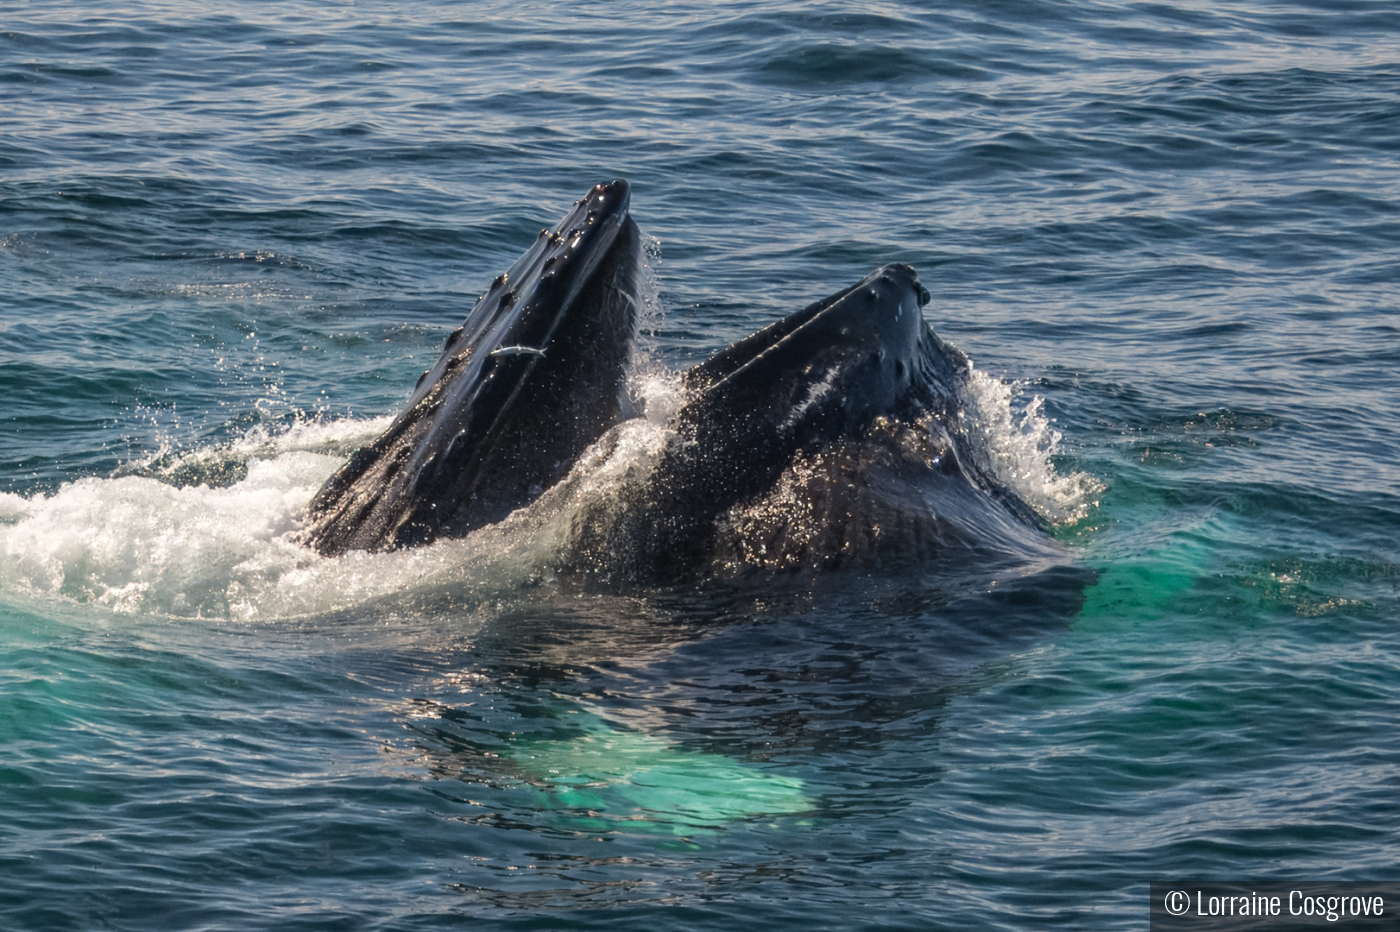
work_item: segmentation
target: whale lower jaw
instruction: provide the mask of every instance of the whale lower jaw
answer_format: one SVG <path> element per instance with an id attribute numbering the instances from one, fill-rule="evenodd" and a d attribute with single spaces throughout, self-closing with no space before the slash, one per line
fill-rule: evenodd
<path id="1" fill-rule="evenodd" d="M 323 487 L 310 504 L 303 542 L 327 556 L 354 550 L 383 551 L 424 544 L 442 537 L 459 537 L 500 520 L 558 481 L 583 451 L 624 415 L 627 367 L 637 318 L 642 258 L 640 231 L 628 214 L 629 187 L 624 180 L 596 186 L 552 229 L 543 230 L 528 251 L 491 285 L 447 342 L 437 363 L 422 376 L 406 408 L 385 433 L 355 454 Z"/>

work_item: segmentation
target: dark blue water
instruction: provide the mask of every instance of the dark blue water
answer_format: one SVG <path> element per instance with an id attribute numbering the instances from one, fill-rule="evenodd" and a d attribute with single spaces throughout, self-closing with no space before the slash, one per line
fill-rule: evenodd
<path id="1" fill-rule="evenodd" d="M 8 5 L 0 15 L 0 925 L 7 929 L 711 929 L 1144 928 L 1150 879 L 1393 879 L 1400 832 L 1400 442 L 1400 13 L 1388 2 L 1153 4 L 963 2 L 947 4 L 544 4 Z M 307 499 L 350 450 L 382 428 L 481 290 L 595 181 L 630 178 L 634 216 L 653 240 L 646 393 L 664 409 L 678 369 L 891 260 L 912 263 L 935 296 L 925 315 L 981 372 L 974 414 L 1004 476 L 1047 515 L 1082 567 L 1018 578 L 836 576 L 757 591 L 729 586 L 599 597 L 572 595 L 548 579 L 549 533 L 506 529 L 413 552 L 323 560 L 293 543 Z"/>

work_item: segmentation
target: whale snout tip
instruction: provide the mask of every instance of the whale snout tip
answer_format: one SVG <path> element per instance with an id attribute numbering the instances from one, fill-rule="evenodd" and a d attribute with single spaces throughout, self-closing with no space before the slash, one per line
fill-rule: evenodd
<path id="1" fill-rule="evenodd" d="M 630 198 L 630 183 L 623 178 L 617 178 L 611 181 L 601 182 L 593 186 L 585 199 L 590 207 L 607 207 L 615 209 L 625 209 Z"/>
<path id="2" fill-rule="evenodd" d="M 919 308 L 928 305 L 932 296 L 920 280 L 917 272 L 912 266 L 902 263 L 893 263 L 883 267 L 875 273 L 882 282 L 908 288 L 914 293 Z"/>

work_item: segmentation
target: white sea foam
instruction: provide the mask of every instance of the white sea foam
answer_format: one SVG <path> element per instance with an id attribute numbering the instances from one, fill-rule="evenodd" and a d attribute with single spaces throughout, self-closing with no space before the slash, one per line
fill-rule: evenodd
<path id="1" fill-rule="evenodd" d="M 129 474 L 111 478 L 88 478 L 64 485 L 52 495 L 0 496 L 0 585 L 14 592 L 40 598 L 57 597 L 104 605 L 118 612 L 152 611 L 176 615 L 236 616 L 249 613 L 239 595 L 268 571 L 280 576 L 318 558 L 290 542 L 311 496 L 343 459 L 344 452 L 383 431 L 389 418 L 300 423 L 277 435 L 257 427 L 235 441 L 175 455 L 161 450 L 145 464 L 128 464 Z M 162 475 L 214 473 L 231 462 L 243 477 L 221 488 L 199 483 L 179 487 L 161 479 Z"/>
<path id="2" fill-rule="evenodd" d="M 0 493 L 0 525 L 17 522 L 27 514 L 29 509 L 29 501 L 22 496 L 11 493 Z"/>
<path id="3" fill-rule="evenodd" d="M 14 525 L 0 528 L 0 585 L 37 596 L 58 596 L 106 605 L 120 612 L 153 610 L 176 614 L 226 614 L 226 592 L 237 578 L 240 564 L 264 555 L 269 545 L 296 529 L 309 497 L 340 461 L 336 457 L 304 451 L 288 451 L 271 459 L 248 462 L 246 478 L 224 489 L 202 485 L 179 488 L 150 477 L 88 478 L 65 485 L 51 496 L 36 496 L 26 502 L 24 516 Z"/>
<path id="4" fill-rule="evenodd" d="M 180 454 L 160 453 L 149 463 L 126 467 L 137 474 L 77 480 L 48 495 L 0 494 L 0 586 L 18 596 L 41 600 L 55 598 L 100 605 L 120 613 L 146 613 L 254 621 L 331 613 L 399 594 L 450 588 L 460 596 L 489 599 L 548 577 L 551 556 L 562 547 L 571 515 L 599 496 L 614 493 L 625 477 L 644 467 L 670 436 L 667 423 L 680 395 L 679 378 L 657 369 L 638 368 L 634 388 L 644 394 L 650 416 L 626 421 L 584 454 L 569 475 L 533 505 L 465 538 L 405 551 L 324 558 L 296 542 L 309 500 L 351 449 L 382 432 L 389 418 L 307 422 L 277 436 L 257 428 L 235 442 Z M 232 462 L 243 476 L 225 486 L 171 484 L 169 475 Z"/>

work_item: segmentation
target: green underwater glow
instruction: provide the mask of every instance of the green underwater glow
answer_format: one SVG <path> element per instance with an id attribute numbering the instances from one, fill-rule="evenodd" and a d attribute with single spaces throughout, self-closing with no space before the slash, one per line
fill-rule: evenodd
<path id="1" fill-rule="evenodd" d="M 729 822 L 804 813 L 815 808 L 800 779 L 775 774 L 720 754 L 685 750 L 649 734 L 623 728 L 590 711 L 581 710 L 574 714 L 582 734 L 566 739 L 520 741 L 502 755 L 521 767 L 523 776 L 539 792 L 541 808 L 568 814 L 571 826 L 587 831 L 621 831 L 684 836 L 720 829 Z"/>

